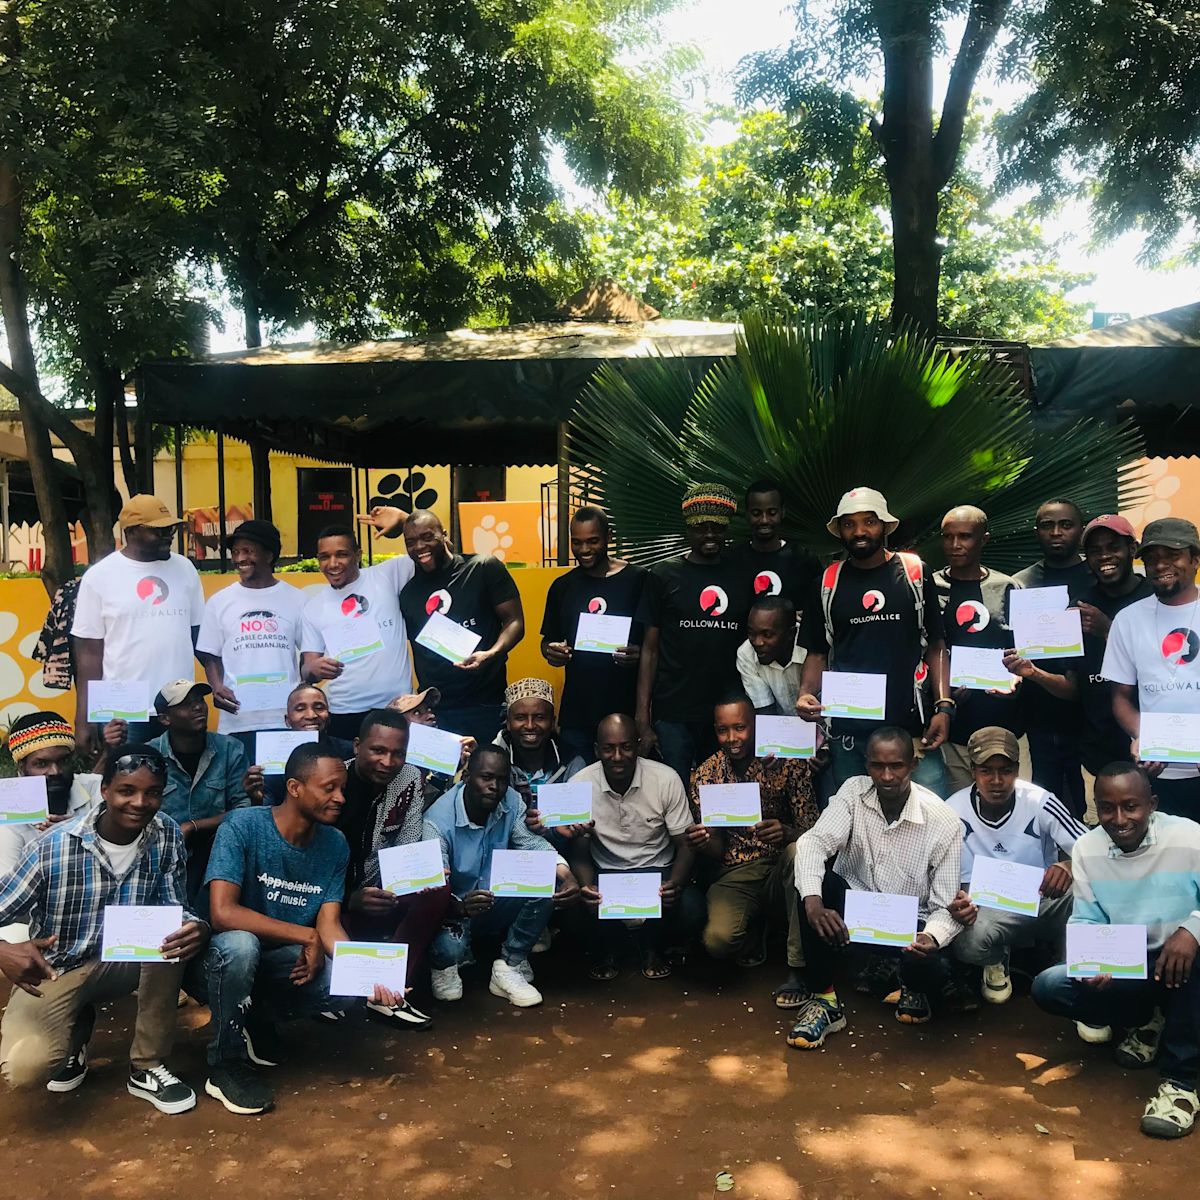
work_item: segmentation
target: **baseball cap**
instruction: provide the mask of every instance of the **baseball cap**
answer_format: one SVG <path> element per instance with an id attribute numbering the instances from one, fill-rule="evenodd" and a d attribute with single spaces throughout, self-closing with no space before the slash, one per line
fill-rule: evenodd
<path id="1" fill-rule="evenodd" d="M 212 695 L 212 688 L 205 683 L 200 683 L 192 679 L 180 679 L 165 685 L 156 695 L 154 701 L 154 708 L 156 712 L 161 714 L 168 708 L 182 703 L 198 688 L 204 696 Z"/>
<path id="2" fill-rule="evenodd" d="M 279 531 L 272 523 L 262 520 L 252 519 L 243 522 L 227 534 L 227 546 L 231 547 L 233 542 L 239 538 L 256 542 L 278 557 L 281 551 L 281 536 Z"/>
<path id="3" fill-rule="evenodd" d="M 388 705 L 389 709 L 403 714 L 414 711 L 427 704 L 432 708 L 436 707 L 441 698 L 440 691 L 433 686 L 415 694 L 404 694 L 391 701 Z"/>
<path id="4" fill-rule="evenodd" d="M 183 524 L 183 521 L 173 515 L 164 503 L 155 496 L 147 494 L 135 494 L 122 508 L 118 517 L 118 523 L 121 530 L 139 526 L 155 528 L 164 528 Z"/>
<path id="5" fill-rule="evenodd" d="M 1090 533 L 1097 529 L 1106 529 L 1136 542 L 1137 538 L 1134 528 L 1128 520 L 1120 515 L 1107 514 L 1096 517 L 1085 526 L 1081 539 L 1085 543 Z"/>
<path id="6" fill-rule="evenodd" d="M 1017 738 L 1012 732 L 1001 727 L 984 727 L 975 731 L 968 740 L 967 745 L 968 755 L 973 766 L 982 765 L 989 758 L 995 755 L 1001 755 L 1016 763 L 1021 759 Z"/>
<path id="7" fill-rule="evenodd" d="M 894 533 L 900 522 L 890 513 L 886 499 L 878 490 L 866 487 L 855 487 L 841 497 L 835 514 L 827 524 L 826 528 L 831 535 L 838 536 L 837 520 L 842 516 L 859 512 L 873 512 L 885 525 L 885 529 L 888 534 Z"/>
<path id="8" fill-rule="evenodd" d="M 1142 552 L 1152 546 L 1157 546 L 1173 549 L 1200 549 L 1200 535 L 1195 524 L 1183 518 L 1164 518 L 1149 523 L 1143 532 L 1141 544 Z"/>

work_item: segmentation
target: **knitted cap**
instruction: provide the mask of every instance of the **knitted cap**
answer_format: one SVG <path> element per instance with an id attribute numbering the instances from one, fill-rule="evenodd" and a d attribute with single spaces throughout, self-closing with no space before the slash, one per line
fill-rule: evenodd
<path id="1" fill-rule="evenodd" d="M 18 762 L 37 751 L 49 748 L 64 747 L 75 750 L 76 744 L 72 726 L 56 713 L 48 712 L 38 712 L 19 717 L 9 730 L 8 745 L 13 760 Z"/>
<path id="2" fill-rule="evenodd" d="M 689 525 L 710 522 L 728 524 L 735 513 L 737 508 L 736 498 L 731 489 L 716 483 L 707 483 L 690 486 L 685 493 L 682 504 L 683 521 Z"/>
<path id="3" fill-rule="evenodd" d="M 518 701 L 531 698 L 545 701 L 553 707 L 554 703 L 554 694 L 552 686 L 549 682 L 536 678 L 526 678 L 514 682 L 506 688 L 504 696 L 505 706 L 509 707 Z"/>

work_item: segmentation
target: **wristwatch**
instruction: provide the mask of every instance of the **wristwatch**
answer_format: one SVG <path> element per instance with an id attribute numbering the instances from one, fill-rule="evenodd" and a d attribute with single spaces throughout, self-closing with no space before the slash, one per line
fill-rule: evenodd
<path id="1" fill-rule="evenodd" d="M 937 701 L 934 707 L 935 714 L 940 714 L 951 715 L 956 709 L 956 705 L 955 701 L 949 698 L 944 698 Z"/>

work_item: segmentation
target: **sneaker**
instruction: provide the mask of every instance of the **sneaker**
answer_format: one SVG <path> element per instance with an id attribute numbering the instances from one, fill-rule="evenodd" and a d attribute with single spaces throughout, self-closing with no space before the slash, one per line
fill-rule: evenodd
<path id="1" fill-rule="evenodd" d="M 273 1024 L 266 1022 L 255 1022 L 244 1026 L 242 1032 L 249 1060 L 257 1066 L 274 1067 L 283 1064 L 287 1057 L 284 1045 Z"/>
<path id="2" fill-rule="evenodd" d="M 406 1000 L 396 1006 L 388 1006 L 368 1000 L 365 1005 L 368 1014 L 391 1025 L 420 1030 L 429 1028 L 433 1023 L 433 1019 L 422 1012 Z"/>
<path id="3" fill-rule="evenodd" d="M 87 1056 L 87 1048 L 86 1044 L 68 1056 L 46 1083 L 46 1090 L 55 1093 L 64 1093 L 73 1091 L 83 1084 L 88 1073 Z"/>
<path id="4" fill-rule="evenodd" d="M 947 1011 L 956 1014 L 973 1012 L 979 1009 L 980 1001 L 975 988 L 956 975 L 952 975 L 944 985 L 941 995 L 941 1001 Z"/>
<path id="5" fill-rule="evenodd" d="M 272 1089 L 264 1083 L 249 1063 L 234 1060 L 211 1068 L 204 1088 L 208 1095 L 221 1102 L 229 1112 L 244 1115 L 255 1115 L 269 1111 L 274 1105 L 274 1097 Z"/>
<path id="6" fill-rule="evenodd" d="M 811 996 L 797 1014 L 797 1019 L 786 1039 L 789 1046 L 806 1050 L 818 1049 L 829 1034 L 843 1030 L 847 1024 L 844 1011 L 818 996 Z"/>
<path id="7" fill-rule="evenodd" d="M 980 993 L 984 1001 L 993 1004 L 1003 1004 L 1011 998 L 1013 990 L 1007 962 L 1003 961 L 996 964 L 988 964 L 983 967 Z"/>
<path id="8" fill-rule="evenodd" d="M 1194 1090 L 1189 1090 L 1165 1079 L 1160 1084 L 1157 1092 L 1147 1104 L 1140 1122 L 1140 1130 L 1149 1136 L 1170 1139 L 1179 1138 L 1191 1133 L 1197 1111 L 1200 1107 L 1200 1098 Z"/>
<path id="9" fill-rule="evenodd" d="M 1161 1037 L 1166 1020 L 1160 1010 L 1156 1010 L 1149 1022 L 1142 1027 L 1129 1030 L 1114 1052 L 1114 1058 L 1119 1065 L 1128 1069 L 1140 1069 L 1152 1065 L 1157 1056 Z"/>
<path id="10" fill-rule="evenodd" d="M 1096 1026 L 1076 1021 L 1076 1028 L 1077 1034 L 1082 1041 L 1089 1044 L 1103 1044 L 1112 1040 L 1113 1032 L 1111 1026 Z"/>
<path id="11" fill-rule="evenodd" d="M 852 986 L 857 993 L 870 996 L 881 1001 L 898 988 L 897 964 L 894 958 L 884 954 L 876 954 L 868 953 L 862 966 L 853 978 Z"/>
<path id="12" fill-rule="evenodd" d="M 127 1084 L 127 1091 L 131 1095 L 145 1099 L 161 1112 L 169 1114 L 183 1113 L 196 1106 L 196 1094 L 191 1087 L 179 1079 L 163 1064 L 146 1070 L 130 1068 Z"/>
<path id="13" fill-rule="evenodd" d="M 930 1002 L 927 994 L 914 991 L 902 986 L 895 1014 L 896 1020 L 901 1023 L 908 1024 L 919 1024 L 928 1022 L 933 1017 Z"/>
<path id="14" fill-rule="evenodd" d="M 507 999 L 515 1006 L 524 1008 L 541 1004 L 543 999 L 541 993 L 523 975 L 519 967 L 511 967 L 501 958 L 494 962 L 490 979 L 489 990 L 493 995 Z"/>
<path id="15" fill-rule="evenodd" d="M 442 1001 L 456 1001 L 461 999 L 463 994 L 463 986 L 458 966 L 453 965 L 446 968 L 431 968 L 431 978 L 432 994 L 435 1000 Z"/>

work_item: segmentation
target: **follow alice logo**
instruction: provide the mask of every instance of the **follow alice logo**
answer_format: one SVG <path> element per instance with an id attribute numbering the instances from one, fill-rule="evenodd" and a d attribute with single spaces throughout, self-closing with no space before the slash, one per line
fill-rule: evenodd
<path id="1" fill-rule="evenodd" d="M 439 612 L 445 615 L 451 608 L 452 600 L 449 592 L 444 589 L 438 589 L 430 594 L 425 604 L 425 610 L 428 616 Z"/>
<path id="2" fill-rule="evenodd" d="M 607 601 L 602 597 L 594 597 L 589 600 L 587 607 L 587 611 L 592 614 L 601 615 L 607 613 Z"/>
<path id="3" fill-rule="evenodd" d="M 352 593 L 342 599 L 340 607 L 344 616 L 350 618 L 356 618 L 366 613 L 369 608 L 369 600 L 364 596 Z"/>
<path id="4" fill-rule="evenodd" d="M 722 588 L 716 585 L 707 585 L 701 589 L 699 597 L 700 608 L 706 616 L 720 616 L 726 612 L 728 605 L 728 596 Z"/>
<path id="5" fill-rule="evenodd" d="M 783 589 L 780 577 L 776 572 L 767 570 L 758 573 L 755 577 L 753 587 L 756 596 L 779 595 Z"/>
<path id="6" fill-rule="evenodd" d="M 962 632 L 976 633 L 987 627 L 990 621 L 990 615 L 986 607 L 977 601 L 969 600 L 960 604 L 956 610 L 956 621 L 959 628 Z"/>
<path id="7" fill-rule="evenodd" d="M 136 593 L 139 599 L 145 604 L 156 607 L 164 603 L 169 596 L 169 589 L 164 580 L 156 576 L 147 576 L 140 579 L 136 586 Z"/>
<path id="8" fill-rule="evenodd" d="M 882 612 L 884 610 L 886 601 L 884 596 L 879 590 L 869 590 L 863 594 L 862 601 L 863 606 L 866 611 L 872 613 Z"/>
<path id="9" fill-rule="evenodd" d="M 1197 633 L 1189 628 L 1180 627 L 1172 630 L 1163 637 L 1161 648 L 1163 656 L 1168 662 L 1178 665 L 1186 665 L 1194 661 L 1200 651 L 1200 638 Z"/>

